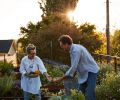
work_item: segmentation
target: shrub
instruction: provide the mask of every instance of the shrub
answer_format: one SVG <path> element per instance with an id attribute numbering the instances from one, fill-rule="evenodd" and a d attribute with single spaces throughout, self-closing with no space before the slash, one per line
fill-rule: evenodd
<path id="1" fill-rule="evenodd" d="M 74 89 L 72 90 L 71 91 L 71 95 L 57 95 L 53 96 L 48 100 L 85 100 L 85 98 L 81 91 L 78 91 Z"/>
<path id="2" fill-rule="evenodd" d="M 100 85 L 102 81 L 103 80 L 107 77 L 105 76 L 110 73 L 114 70 L 112 65 L 110 64 L 99 64 L 100 70 L 98 75 L 97 84 L 99 84 Z"/>
<path id="3" fill-rule="evenodd" d="M 6 75 L 4 74 L 9 75 L 12 73 L 12 72 L 14 68 L 13 64 L 12 63 L 12 62 L 7 63 L 9 62 L 2 62 L 1 60 L 0 65 L 0 72 L 2 75 Z"/>
<path id="4" fill-rule="evenodd" d="M 96 94 L 97 100 L 119 100 L 120 98 L 120 94 L 119 96 L 120 92 L 120 72 L 117 76 L 113 71 L 112 73 L 110 73 L 106 75 L 106 79 L 102 80 L 102 83 L 101 84 L 97 86 L 96 90 Z"/>
<path id="5" fill-rule="evenodd" d="M 13 76 L 4 76 L 0 78 L 0 96 L 5 96 L 6 94 L 7 93 L 11 91 L 13 82 Z"/>
<path id="6" fill-rule="evenodd" d="M 14 75 L 9 75 L 11 76 L 4 75 L 6 76 L 0 77 L 0 97 L 8 97 L 12 96 L 13 97 L 22 96 L 22 90 L 17 88 L 14 88 L 13 84 L 14 82 L 14 77 L 15 79 Z"/>

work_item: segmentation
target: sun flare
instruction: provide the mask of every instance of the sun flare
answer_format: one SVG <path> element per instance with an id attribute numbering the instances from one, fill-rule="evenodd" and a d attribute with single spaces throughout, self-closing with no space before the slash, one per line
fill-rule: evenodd
<path id="1" fill-rule="evenodd" d="M 70 21 L 74 21 L 74 17 L 75 15 L 73 11 L 69 11 L 67 14 L 67 15 L 70 20 Z"/>

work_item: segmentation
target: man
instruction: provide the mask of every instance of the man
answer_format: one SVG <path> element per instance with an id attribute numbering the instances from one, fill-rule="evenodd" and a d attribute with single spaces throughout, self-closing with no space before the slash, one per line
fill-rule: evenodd
<path id="1" fill-rule="evenodd" d="M 49 81 L 51 81 L 51 77 L 47 74 L 47 71 L 41 59 L 37 56 L 36 55 L 36 48 L 33 44 L 29 44 L 26 49 L 27 55 L 28 56 L 23 57 L 21 61 L 20 68 L 20 73 L 22 74 L 21 79 L 21 88 L 23 89 L 24 93 L 24 100 L 30 100 L 30 96 L 28 95 L 32 94 L 35 95 L 36 99 L 37 100 L 41 100 L 41 96 L 40 91 L 41 84 L 40 77 L 39 78 L 40 73 L 44 74 Z"/>
<path id="2" fill-rule="evenodd" d="M 72 38 L 68 35 L 64 35 L 60 36 L 58 40 L 60 44 L 60 47 L 65 50 L 70 52 L 71 62 L 71 66 L 69 70 L 67 71 L 63 77 L 57 79 L 53 79 L 53 82 L 59 82 L 65 79 L 69 76 L 70 77 L 74 77 L 74 76 L 77 71 L 78 75 L 78 76 L 79 90 L 81 90 L 85 96 L 86 100 L 95 100 L 95 93 L 96 81 L 99 69 L 99 68 L 95 61 L 88 51 L 87 50 L 86 48 L 79 44 L 73 44 L 73 42 Z"/>

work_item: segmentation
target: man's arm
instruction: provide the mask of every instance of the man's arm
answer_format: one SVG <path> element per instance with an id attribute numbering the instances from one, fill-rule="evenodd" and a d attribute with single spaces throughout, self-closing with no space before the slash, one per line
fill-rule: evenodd
<path id="1" fill-rule="evenodd" d="M 80 56 L 81 56 L 79 51 L 73 51 L 71 55 L 71 66 L 69 70 L 64 74 L 67 76 L 74 77 L 77 71 L 77 68 L 80 60 Z"/>
<path id="2" fill-rule="evenodd" d="M 68 76 L 63 75 L 65 76 L 57 78 L 52 79 L 52 82 L 60 82 L 68 78 L 66 77 Z"/>

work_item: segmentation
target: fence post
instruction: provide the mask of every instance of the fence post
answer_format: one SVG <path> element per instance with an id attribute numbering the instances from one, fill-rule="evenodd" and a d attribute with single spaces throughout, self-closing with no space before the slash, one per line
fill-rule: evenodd
<path id="1" fill-rule="evenodd" d="M 4 65 L 6 61 L 5 57 L 5 53 L 4 55 Z"/>
<path id="2" fill-rule="evenodd" d="M 102 55 L 99 55 L 100 61 L 101 64 L 102 62 Z"/>

